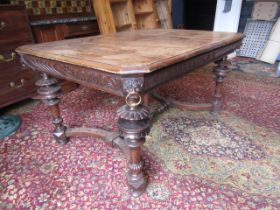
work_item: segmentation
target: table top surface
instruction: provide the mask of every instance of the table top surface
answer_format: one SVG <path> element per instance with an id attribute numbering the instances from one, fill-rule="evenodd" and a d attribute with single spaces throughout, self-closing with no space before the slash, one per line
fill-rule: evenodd
<path id="1" fill-rule="evenodd" d="M 116 74 L 126 74 L 149 73 L 175 63 L 186 60 L 197 55 L 216 49 L 241 40 L 244 36 L 238 33 L 218 32 L 187 30 L 172 30 L 155 29 L 153 30 L 141 30 L 124 32 L 107 35 L 103 35 L 44 43 L 40 44 L 25 45 L 17 49 L 17 53 L 31 55 L 43 58 L 81 66 L 99 70 Z"/>

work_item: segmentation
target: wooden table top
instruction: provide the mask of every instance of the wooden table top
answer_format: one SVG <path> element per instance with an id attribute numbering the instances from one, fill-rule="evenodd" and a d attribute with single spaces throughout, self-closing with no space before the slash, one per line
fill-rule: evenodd
<path id="1" fill-rule="evenodd" d="M 167 66 L 187 59 L 241 40 L 244 36 L 238 33 L 216 32 L 188 30 L 171 30 L 156 29 L 152 30 L 144 30 L 130 31 L 106 35 L 93 36 L 84 38 L 79 38 L 38 44 L 26 45 L 17 49 L 17 53 L 36 56 L 42 58 L 54 60 L 99 70 L 116 74 L 126 74 L 149 73 Z"/>

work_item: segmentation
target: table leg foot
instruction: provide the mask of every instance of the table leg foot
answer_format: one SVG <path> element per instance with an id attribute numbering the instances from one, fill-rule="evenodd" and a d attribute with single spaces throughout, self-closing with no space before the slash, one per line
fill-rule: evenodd
<path id="1" fill-rule="evenodd" d="M 215 116 L 219 115 L 220 112 L 222 107 L 222 95 L 223 83 L 226 76 L 226 75 L 229 71 L 228 67 L 226 65 L 226 58 L 224 58 L 216 62 L 217 64 L 217 65 L 214 69 L 213 73 L 214 73 L 216 77 L 215 78 L 216 84 L 215 88 L 215 92 L 214 97 L 212 103 L 212 107 L 211 114 Z"/>
<path id="2" fill-rule="evenodd" d="M 146 189 L 147 185 L 147 180 L 144 176 L 143 173 L 140 173 L 136 175 L 129 172 L 127 177 L 128 185 L 129 185 L 131 189 L 131 193 L 133 197 L 138 197 L 144 193 Z"/>
<path id="3" fill-rule="evenodd" d="M 141 96 L 137 93 L 129 93 L 126 101 L 128 105 L 125 105 L 118 110 L 118 115 L 119 117 L 118 122 L 118 126 L 120 131 L 120 135 L 124 140 L 127 145 L 128 149 L 129 165 L 129 171 L 127 177 L 127 183 L 131 190 L 134 197 L 138 197 L 145 191 L 147 184 L 147 180 L 143 172 L 143 163 L 141 159 L 141 146 L 145 141 L 145 136 L 149 133 L 150 129 L 150 113 L 147 107 L 134 101 L 141 100 Z"/>
<path id="4" fill-rule="evenodd" d="M 66 132 L 66 128 L 63 124 L 63 120 L 60 114 L 59 105 L 59 98 L 58 98 L 61 93 L 61 89 L 59 85 L 57 80 L 54 78 L 50 78 L 44 73 L 42 78 L 36 82 L 36 86 L 39 86 L 38 91 L 37 89 L 38 94 L 37 98 L 42 100 L 42 102 L 48 106 L 51 113 L 53 117 L 53 123 L 55 127 L 53 133 L 54 138 L 55 138 L 58 143 L 63 145 L 67 143 L 69 141 L 68 140 L 65 133 Z"/>

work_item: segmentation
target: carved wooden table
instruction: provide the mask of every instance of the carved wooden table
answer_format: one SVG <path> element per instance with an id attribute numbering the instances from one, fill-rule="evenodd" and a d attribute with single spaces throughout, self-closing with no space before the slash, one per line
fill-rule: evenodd
<path id="1" fill-rule="evenodd" d="M 37 82 L 39 98 L 50 107 L 55 127 L 53 134 L 55 139 L 61 144 L 67 143 L 70 136 L 83 135 L 89 135 L 101 138 L 113 145 L 118 147 L 127 155 L 129 162 L 129 169 L 127 180 L 133 196 L 139 196 L 145 191 L 147 181 L 142 170 L 142 163 L 140 155 L 140 149 L 151 126 L 151 114 L 147 106 L 141 103 L 144 94 L 151 92 L 154 88 L 180 77 L 205 64 L 216 61 L 217 65 L 214 70 L 216 77 L 216 89 L 212 103 L 195 106 L 165 99 L 160 96 L 153 94 L 154 97 L 163 103 L 163 110 L 167 104 L 176 105 L 184 108 L 201 109 L 210 109 L 214 113 L 218 113 L 221 107 L 221 88 L 227 69 L 224 58 L 228 54 L 240 47 L 243 35 L 234 33 L 227 33 L 199 31 L 175 30 L 158 30 L 133 31 L 107 35 L 59 41 L 47 43 L 22 46 L 16 50 L 20 54 L 22 64 L 36 71 L 42 72 L 43 77 Z M 125 98 L 126 105 L 122 106 L 117 112 L 119 117 L 118 122 L 119 132 L 115 133 L 92 128 L 65 128 L 58 108 L 60 89 L 57 80 L 49 76 L 65 79 L 88 87 L 102 90 Z"/>

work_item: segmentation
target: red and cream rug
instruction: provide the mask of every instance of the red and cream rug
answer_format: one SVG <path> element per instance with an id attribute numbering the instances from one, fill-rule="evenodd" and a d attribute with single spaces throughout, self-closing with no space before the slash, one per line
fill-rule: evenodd
<path id="1" fill-rule="evenodd" d="M 145 160 L 145 170 L 149 179 L 148 191 L 139 198 L 130 197 L 126 183 L 127 162 L 119 150 L 109 147 L 99 140 L 91 138 L 72 138 L 69 144 L 62 146 L 56 144 L 51 135 L 52 126 L 50 117 L 45 106 L 40 104 L 21 114 L 22 126 L 16 133 L 0 142 L 0 209 L 156 209 L 256 209 L 261 210 L 280 209 L 280 81 L 276 78 L 266 78 L 233 71 L 227 78 L 225 84 L 224 111 L 216 119 L 207 112 L 191 112 L 172 108 L 155 119 L 155 123 L 143 149 L 143 156 Z M 116 111 L 123 103 L 122 99 L 99 91 L 80 88 L 62 97 L 61 110 L 66 124 L 70 126 L 86 126 L 103 128 L 109 130 L 116 130 Z M 163 95 L 168 95 L 181 100 L 203 102 L 211 100 L 214 88 L 213 77 L 209 70 L 211 66 L 208 66 L 157 90 Z"/>

